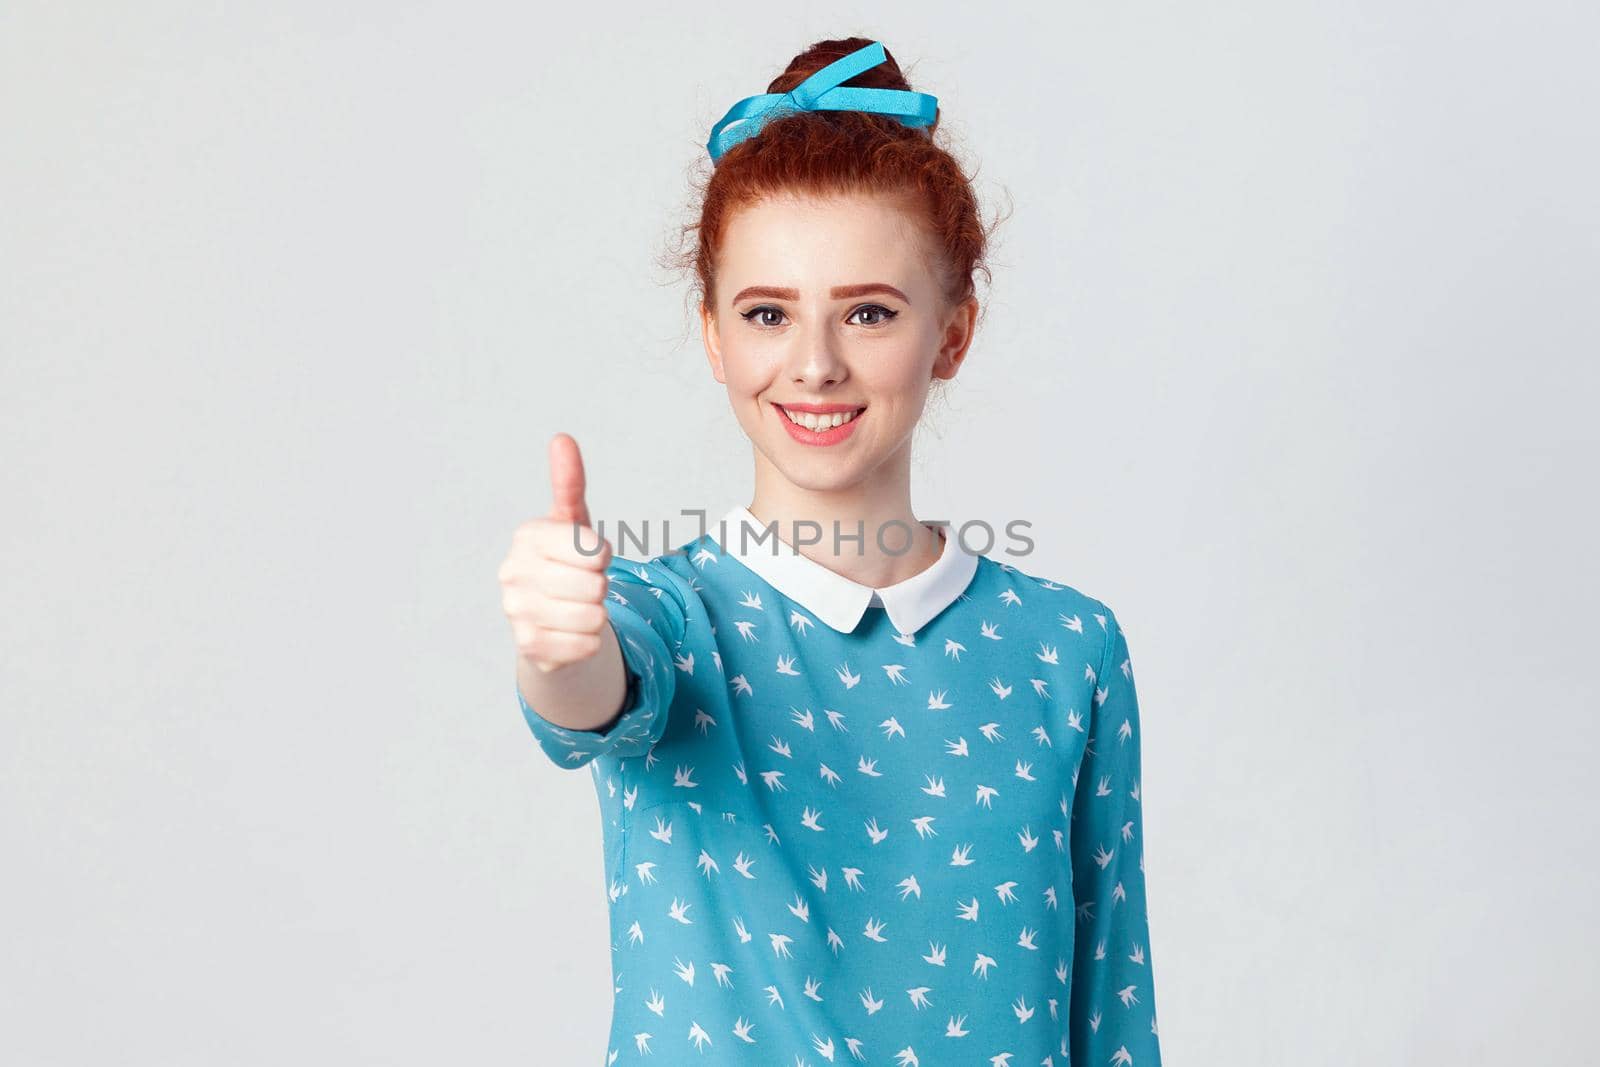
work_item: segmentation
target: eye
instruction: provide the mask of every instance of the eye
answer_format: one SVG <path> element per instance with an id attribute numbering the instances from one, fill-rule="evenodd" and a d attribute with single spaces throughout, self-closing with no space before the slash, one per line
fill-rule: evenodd
<path id="1" fill-rule="evenodd" d="M 755 321 L 757 316 L 771 314 L 782 317 L 783 313 L 781 309 L 770 305 L 761 305 L 740 314 L 745 321 Z M 756 324 L 770 328 L 779 325 L 779 323 L 763 320 Z"/>
<path id="2" fill-rule="evenodd" d="M 874 321 L 861 323 L 867 326 L 882 326 L 897 316 L 899 312 L 877 305 L 868 304 L 860 306 L 852 312 L 852 316 L 863 313 L 875 314 L 879 317 Z"/>

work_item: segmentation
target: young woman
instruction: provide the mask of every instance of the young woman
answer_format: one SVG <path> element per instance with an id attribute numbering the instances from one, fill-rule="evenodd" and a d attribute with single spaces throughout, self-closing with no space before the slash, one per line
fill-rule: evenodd
<path id="1" fill-rule="evenodd" d="M 1105 602 L 966 549 L 956 531 L 918 520 L 911 509 L 910 442 L 932 385 L 956 376 L 972 339 L 979 307 L 972 288 L 987 242 L 967 176 L 937 141 L 935 99 L 912 91 L 883 46 L 860 38 L 821 42 L 794 58 L 766 95 L 740 102 L 713 132 L 695 259 L 707 357 L 754 449 L 755 493 L 700 536 L 641 562 L 620 558 L 590 524 L 577 442 L 563 434 L 551 441 L 553 511 L 519 527 L 499 575 L 517 649 L 517 699 L 539 746 L 560 768 L 590 768 L 601 804 L 615 993 L 607 1063 L 809 1064 L 1159 1065 L 1143 866 L 1138 708 L 1125 635 Z"/>

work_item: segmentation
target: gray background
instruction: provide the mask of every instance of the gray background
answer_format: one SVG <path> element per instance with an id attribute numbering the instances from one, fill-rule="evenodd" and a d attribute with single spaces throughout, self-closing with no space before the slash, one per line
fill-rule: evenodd
<path id="1" fill-rule="evenodd" d="M 0 491 L 0 659 L 0 1059 L 8 1064 L 601 1063 L 609 1006 L 606 910 L 592 779 L 547 763 L 520 718 L 495 572 L 515 524 L 547 507 L 546 441 L 565 429 L 584 447 L 596 517 L 658 517 L 749 500 L 749 448 L 706 366 L 681 282 L 656 261 L 682 222 L 709 125 L 816 38 L 879 37 L 941 103 L 991 210 L 1008 205 L 986 318 L 965 370 L 922 432 L 915 502 L 927 517 L 1032 522 L 1036 553 L 1009 561 L 1107 600 L 1128 628 L 1142 699 L 1153 962 L 1166 1059 L 1174 1065 L 1575 1063 L 1587 1055 L 1596 965 L 1596 502 L 1600 184 L 1592 5 L 1382 2 L 1072 5 L 1052 15 L 938 3 L 877 5 L 873 20 L 838 5 L 536 12 L 526 4 L 8 3 L 0 8 Z"/>

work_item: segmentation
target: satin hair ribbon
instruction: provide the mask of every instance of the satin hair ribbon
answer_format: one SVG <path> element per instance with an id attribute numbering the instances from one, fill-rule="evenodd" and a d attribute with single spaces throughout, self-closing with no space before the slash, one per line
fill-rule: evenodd
<path id="1" fill-rule="evenodd" d="M 850 110 L 884 114 L 914 128 L 931 126 L 936 116 L 938 103 L 936 96 L 913 91 L 859 87 L 843 87 L 841 83 L 886 61 L 886 54 L 881 42 L 874 42 L 823 67 L 786 94 L 772 93 L 749 97 L 735 104 L 712 129 L 706 149 L 715 163 L 728 149 L 757 133 L 765 123 L 781 115 L 799 111 Z"/>

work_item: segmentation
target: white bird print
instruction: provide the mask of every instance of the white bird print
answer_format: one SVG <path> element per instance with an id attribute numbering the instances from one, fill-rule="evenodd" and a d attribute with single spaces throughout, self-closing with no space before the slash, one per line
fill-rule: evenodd
<path id="1" fill-rule="evenodd" d="M 652 988 L 650 998 L 646 1003 L 646 1008 L 659 1016 L 664 1016 L 664 999 L 656 990 Z"/>
<path id="2" fill-rule="evenodd" d="M 920 1062 L 911 1046 L 908 1046 L 904 1049 L 900 1050 L 895 1053 L 897 1060 L 896 1067 L 920 1067 Z"/>
<path id="3" fill-rule="evenodd" d="M 1003 740 L 1003 735 L 1000 731 L 998 722 L 988 722 L 979 727 L 981 733 L 992 743 Z"/>
<path id="4" fill-rule="evenodd" d="M 946 946 L 936 944 L 930 940 L 930 950 L 928 954 L 921 958 L 934 966 L 946 966 L 946 957 L 947 951 Z"/>
<path id="5" fill-rule="evenodd" d="M 864 934 L 867 938 L 880 942 L 887 940 L 880 934 L 886 923 L 869 917 L 865 925 Z"/>
<path id="6" fill-rule="evenodd" d="M 1097 845 L 1093 858 L 1101 869 L 1105 869 L 1114 855 L 1114 850 L 1107 851 L 1103 845 Z"/>
<path id="7" fill-rule="evenodd" d="M 1067 725 L 1081 733 L 1085 731 L 1082 716 L 1077 710 L 1073 709 L 1068 711 L 1067 720 Z"/>
<path id="8" fill-rule="evenodd" d="M 747 879 L 753 880 L 755 876 L 751 873 L 751 869 L 755 860 L 751 857 L 747 856 L 745 852 L 741 851 L 735 856 L 733 863 L 735 871 Z"/>
<path id="9" fill-rule="evenodd" d="M 1126 1006 L 1130 1006 L 1139 1001 L 1134 992 L 1136 986 L 1131 984 L 1117 991 L 1116 995 L 1122 1002 Z"/>
<path id="10" fill-rule="evenodd" d="M 628 885 L 624 882 L 620 882 L 613 880 L 608 887 L 608 893 L 611 903 L 615 903 L 618 899 L 628 891 Z"/>
<path id="11" fill-rule="evenodd" d="M 634 806 L 638 791 L 637 784 L 630 789 L 623 789 L 623 803 L 625 809 L 631 811 Z"/>
<path id="12" fill-rule="evenodd" d="M 1009 903 L 1018 899 L 1013 891 L 1019 883 L 1013 880 L 1000 883 L 994 887 L 996 891 L 998 899 L 1003 905 Z"/>
<path id="13" fill-rule="evenodd" d="M 931 991 L 931 987 L 923 986 L 906 990 L 913 1006 L 917 1008 L 924 1008 L 930 1006 L 930 1002 L 926 995 Z"/>
<path id="14" fill-rule="evenodd" d="M 792 954 L 788 948 L 793 939 L 787 935 L 772 932 L 769 937 L 776 956 L 787 958 L 792 958 Z"/>
<path id="15" fill-rule="evenodd" d="M 1031 833 L 1031 827 L 1025 826 L 1018 836 L 1021 844 L 1025 852 L 1031 852 L 1038 843 L 1038 838 Z"/>
<path id="16" fill-rule="evenodd" d="M 651 1051 L 649 1045 L 652 1035 L 647 1032 L 639 1032 L 634 1035 L 636 1046 L 636 1051 L 643 1055 L 648 1055 Z"/>
<path id="17" fill-rule="evenodd" d="M 1063 613 L 1058 613 L 1058 618 L 1061 622 L 1062 626 L 1071 631 L 1077 633 L 1083 633 L 1083 626 L 1081 617 L 1075 614 L 1069 618 Z"/>
<path id="18" fill-rule="evenodd" d="M 940 777 L 936 779 L 933 775 L 924 774 L 926 784 L 921 790 L 930 796 L 945 797 L 945 790 L 944 779 Z"/>
<path id="19" fill-rule="evenodd" d="M 877 759 L 870 759 L 864 755 L 858 759 L 858 772 L 875 777 L 881 777 L 883 773 L 876 770 Z"/>
<path id="20" fill-rule="evenodd" d="M 1037 935 L 1037 931 L 1024 926 L 1021 931 L 1017 942 L 1017 946 L 1030 950 L 1038 951 L 1034 940 Z"/>
<path id="21" fill-rule="evenodd" d="M 837 787 L 838 783 L 842 780 L 840 775 L 825 764 L 819 764 L 819 777 L 828 782 L 831 787 Z"/>
<path id="22" fill-rule="evenodd" d="M 944 647 L 945 654 L 959 662 L 961 652 L 965 651 L 965 646 L 952 638 L 947 638 Z"/>
<path id="23" fill-rule="evenodd" d="M 998 641 L 1004 639 L 999 635 L 997 624 L 984 621 L 981 625 L 980 633 L 982 637 L 989 639 Z"/>
<path id="24" fill-rule="evenodd" d="M 812 1037 L 813 1044 L 817 1052 L 830 1062 L 834 1062 L 834 1041 L 831 1037 L 824 1043 L 817 1035 L 813 1034 Z"/>
<path id="25" fill-rule="evenodd" d="M 795 656 L 780 655 L 776 657 L 775 672 L 780 675 L 799 676 L 800 671 L 796 669 L 794 665 L 796 660 Z"/>
<path id="26" fill-rule="evenodd" d="M 753 620 L 735 620 L 734 625 L 746 642 L 755 641 L 760 640 L 755 635 L 755 630 L 756 622 Z"/>
<path id="27" fill-rule="evenodd" d="M 937 831 L 932 828 L 932 824 L 936 816 L 921 816 L 917 817 L 913 817 L 911 821 L 917 830 L 919 837 L 925 839 L 930 836 L 937 836 Z"/>
<path id="28" fill-rule="evenodd" d="M 840 869 L 845 878 L 845 884 L 854 891 L 863 891 L 863 887 L 860 879 L 862 872 L 861 868 L 850 867 L 844 867 Z"/>
<path id="29" fill-rule="evenodd" d="M 818 832 L 822 832 L 825 828 L 820 825 L 820 820 L 822 813 L 807 806 L 803 811 L 801 819 L 802 824 Z"/>
<path id="30" fill-rule="evenodd" d="M 814 733 L 815 731 L 813 714 L 809 708 L 803 711 L 796 709 L 791 706 L 791 720 L 797 725 L 805 729 Z"/>
<path id="31" fill-rule="evenodd" d="M 852 689 L 860 682 L 860 674 L 852 673 L 847 662 L 836 670 L 836 674 L 846 689 Z"/>
<path id="32" fill-rule="evenodd" d="M 915 647 L 915 639 L 914 635 L 899 632 L 894 635 L 893 640 L 900 644 L 910 647 Z"/>
<path id="33" fill-rule="evenodd" d="M 963 757 L 967 756 L 969 752 L 966 740 L 963 736 L 954 741 L 946 740 L 947 754 L 950 755 Z"/>
<path id="34" fill-rule="evenodd" d="M 1111 1067 L 1126 1067 L 1133 1064 L 1133 1060 L 1131 1055 L 1126 1048 L 1126 1046 L 1120 1046 L 1116 1052 L 1112 1055 L 1110 1062 Z"/>
<path id="35" fill-rule="evenodd" d="M 875 818 L 865 824 L 866 830 L 874 845 L 882 842 L 888 835 L 888 831 L 880 829 L 877 825 Z"/>
<path id="36" fill-rule="evenodd" d="M 710 726 L 716 725 L 715 719 L 708 713 L 702 709 L 696 709 L 694 723 L 698 731 L 703 735 L 707 733 Z"/>
<path id="37" fill-rule="evenodd" d="M 818 991 L 820 988 L 820 981 L 808 976 L 804 981 L 804 988 L 803 995 L 819 1003 L 823 1000 Z"/>
<path id="38" fill-rule="evenodd" d="M 692 676 L 694 672 L 694 654 L 691 652 L 675 654 L 674 659 L 674 664 L 679 671 Z"/>
<path id="39" fill-rule="evenodd" d="M 788 905 L 788 910 L 804 922 L 809 922 L 809 905 L 796 892 L 794 902 Z"/>
<path id="40" fill-rule="evenodd" d="M 775 734 L 772 738 L 772 743 L 768 746 L 769 750 L 786 758 L 792 758 L 791 749 L 789 743 L 785 740 L 779 739 Z"/>
<path id="41" fill-rule="evenodd" d="M 1143 946 L 1135 944 L 1127 958 L 1130 962 L 1141 965 L 1145 964 L 1144 950 Z"/>
<path id="42" fill-rule="evenodd" d="M 1030 683 L 1036 695 L 1044 699 L 1049 699 L 1049 695 L 1047 691 L 1048 685 L 1048 680 L 1036 678 L 1031 678 Z"/>
<path id="43" fill-rule="evenodd" d="M 627 930 L 630 944 L 641 944 L 645 938 L 640 924 L 636 919 Z"/>
<path id="44" fill-rule="evenodd" d="M 759 593 L 748 590 L 744 590 L 739 601 L 739 606 L 758 611 L 762 611 L 762 603 Z"/>
<path id="45" fill-rule="evenodd" d="M 698 1022 L 693 1022 L 689 1032 L 689 1040 L 695 1044 L 698 1052 L 704 1049 L 704 1045 L 712 1043 L 709 1034 L 702 1028 Z"/>
<path id="46" fill-rule="evenodd" d="M 921 888 L 915 875 L 910 875 L 896 884 L 902 889 L 901 898 L 903 900 L 913 893 L 920 899 L 921 895 Z"/>
<path id="47" fill-rule="evenodd" d="M 736 933 L 741 943 L 748 943 L 752 938 L 741 918 L 735 917 L 733 921 Z"/>
<path id="48" fill-rule="evenodd" d="M 672 834 L 672 825 L 671 820 L 667 820 L 664 824 L 661 818 L 657 815 L 656 820 L 656 829 L 650 831 L 650 836 L 666 844 L 671 844 Z"/>
<path id="49" fill-rule="evenodd" d="M 1051 741 L 1049 735 L 1044 725 L 1040 724 L 1034 728 L 1031 732 L 1040 744 L 1046 746 L 1051 746 Z"/>
<path id="50" fill-rule="evenodd" d="M 946 690 L 940 690 L 936 692 L 930 692 L 928 699 L 927 710 L 946 710 L 952 706 L 945 699 Z"/>
<path id="51" fill-rule="evenodd" d="M 886 740 L 895 734 L 905 737 L 905 730 L 898 721 L 896 717 L 892 716 L 879 724 L 884 731 Z"/>
<path id="52" fill-rule="evenodd" d="M 1133 820 L 1127 820 L 1121 828 L 1121 837 L 1125 844 L 1133 839 Z"/>
<path id="53" fill-rule="evenodd" d="M 909 684 L 909 680 L 905 676 L 905 666 L 900 664 L 890 664 L 881 666 L 891 684 Z"/>
<path id="54" fill-rule="evenodd" d="M 998 795 L 998 790 L 994 787 L 980 784 L 976 791 L 975 802 L 987 808 L 992 808 L 992 798 Z"/>
<path id="55" fill-rule="evenodd" d="M 702 849 L 697 860 L 697 867 L 704 872 L 708 880 L 712 872 L 720 873 L 720 868 L 716 862 L 705 849 Z"/>
<path id="56" fill-rule="evenodd" d="M 1003 684 L 1002 680 L 997 676 L 989 681 L 989 685 L 990 689 L 999 699 L 1004 700 L 1012 693 L 1013 689 L 1011 686 Z"/>
<path id="57" fill-rule="evenodd" d="M 732 967 L 725 963 L 711 962 L 710 965 L 712 969 L 715 981 L 719 987 L 732 988 L 732 984 L 727 975 L 732 972 Z"/>
<path id="58" fill-rule="evenodd" d="M 969 1032 L 964 1027 L 966 1015 L 963 1015 L 958 1018 L 954 1016 L 950 1017 L 947 1023 L 946 1036 L 951 1037 L 956 1037 L 967 1036 Z"/>
<path id="59" fill-rule="evenodd" d="M 741 674 L 730 679 L 729 683 L 736 695 L 741 692 L 747 695 L 753 695 L 753 689 L 745 676 Z"/>
<path id="60" fill-rule="evenodd" d="M 843 939 L 832 927 L 828 927 L 826 941 L 829 946 L 833 951 L 836 957 L 844 946 Z"/>
<path id="61" fill-rule="evenodd" d="M 950 863 L 951 866 L 963 866 L 970 865 L 974 862 L 969 855 L 972 845 L 969 843 L 955 846 Z"/>
<path id="62" fill-rule="evenodd" d="M 1019 995 L 1018 999 L 1012 1003 L 1012 1007 L 1018 1019 L 1019 1023 L 1025 1023 L 1031 1018 L 1035 1010 L 1027 1006 L 1023 997 Z"/>
<path id="63" fill-rule="evenodd" d="M 999 593 L 999 598 L 1005 603 L 1009 605 L 1021 603 L 1021 597 L 1012 589 L 1008 588 Z"/>
<path id="64" fill-rule="evenodd" d="M 1018 759 L 1015 766 L 1015 777 L 1028 781 L 1036 781 L 1036 778 L 1032 775 L 1031 770 L 1032 764 L 1023 762 L 1022 760 Z"/>
<path id="65" fill-rule="evenodd" d="M 827 888 L 828 878 L 826 868 L 819 870 L 814 866 L 808 865 L 808 873 L 813 885 L 817 887 L 820 891 L 825 893 Z"/>
<path id="66" fill-rule="evenodd" d="M 780 993 L 775 985 L 769 985 L 764 989 L 769 995 L 769 1004 L 776 1004 L 781 1008 L 785 1007 Z"/>
<path id="67" fill-rule="evenodd" d="M 848 728 L 844 725 L 845 719 L 843 713 L 834 710 L 824 709 L 824 713 L 827 717 L 831 725 L 835 728 L 836 732 L 848 732 Z"/>
<path id="68" fill-rule="evenodd" d="M 725 673 L 723 669 L 720 652 L 720 650 L 712 650 L 713 661 L 719 673 Z M 715 633 L 715 627 L 712 627 L 712 632 Z"/>
<path id="69" fill-rule="evenodd" d="M 862 1041 L 858 1038 L 846 1036 L 845 1043 L 853 1059 L 859 1062 L 864 1060 L 864 1056 L 862 1052 Z"/>
<path id="70" fill-rule="evenodd" d="M 1047 886 L 1043 892 L 1043 896 L 1045 900 L 1047 908 L 1051 910 L 1057 910 L 1057 906 L 1058 908 L 1055 886 Z"/>
<path id="71" fill-rule="evenodd" d="M 668 913 L 670 918 L 684 925 L 689 925 L 693 923 L 687 916 L 687 911 L 692 906 L 692 902 L 684 902 L 680 898 L 674 897 Z"/>
<path id="72" fill-rule="evenodd" d="M 693 986 L 694 982 L 695 970 L 693 962 L 685 963 L 680 958 L 674 957 L 674 969 L 677 976 L 684 980 L 688 985 Z"/>
<path id="73" fill-rule="evenodd" d="M 643 861 L 635 866 L 636 873 L 642 885 L 643 884 L 654 884 L 657 880 L 654 874 L 654 869 L 656 865 L 653 861 Z"/>
<path id="74" fill-rule="evenodd" d="M 756 1043 L 751 1035 L 753 1023 L 741 1016 L 736 1019 L 732 1032 L 739 1038 L 747 1043 L 753 1044 Z"/>
<path id="75" fill-rule="evenodd" d="M 808 628 L 815 624 L 812 620 L 797 610 L 791 610 L 789 622 L 790 626 L 799 634 L 804 636 Z"/>
<path id="76" fill-rule="evenodd" d="M 978 921 L 979 909 L 979 903 L 978 899 L 975 895 L 969 904 L 964 904 L 958 900 L 959 911 L 957 917 L 963 920 Z"/>
<path id="77" fill-rule="evenodd" d="M 1058 664 L 1058 653 L 1055 646 L 1048 646 L 1041 642 L 1040 645 L 1040 651 L 1035 654 L 1037 659 L 1047 664 L 1053 665 Z"/>
<path id="78" fill-rule="evenodd" d="M 695 769 L 691 766 L 687 768 L 680 765 L 674 770 L 674 787 L 691 788 L 697 788 L 699 784 L 691 779 Z"/>
<path id="79" fill-rule="evenodd" d="M 972 973 L 978 975 L 983 978 L 987 979 L 989 970 L 997 965 L 997 961 L 992 957 L 980 952 L 976 956 L 973 966 Z"/>
<path id="80" fill-rule="evenodd" d="M 1132 730 L 1130 721 L 1125 718 L 1118 730 L 1119 742 L 1125 742 L 1131 736 Z"/>
<path id="81" fill-rule="evenodd" d="M 859 994 L 859 998 L 869 1016 L 875 1013 L 883 1007 L 883 1000 L 874 998 L 869 986 Z"/>

